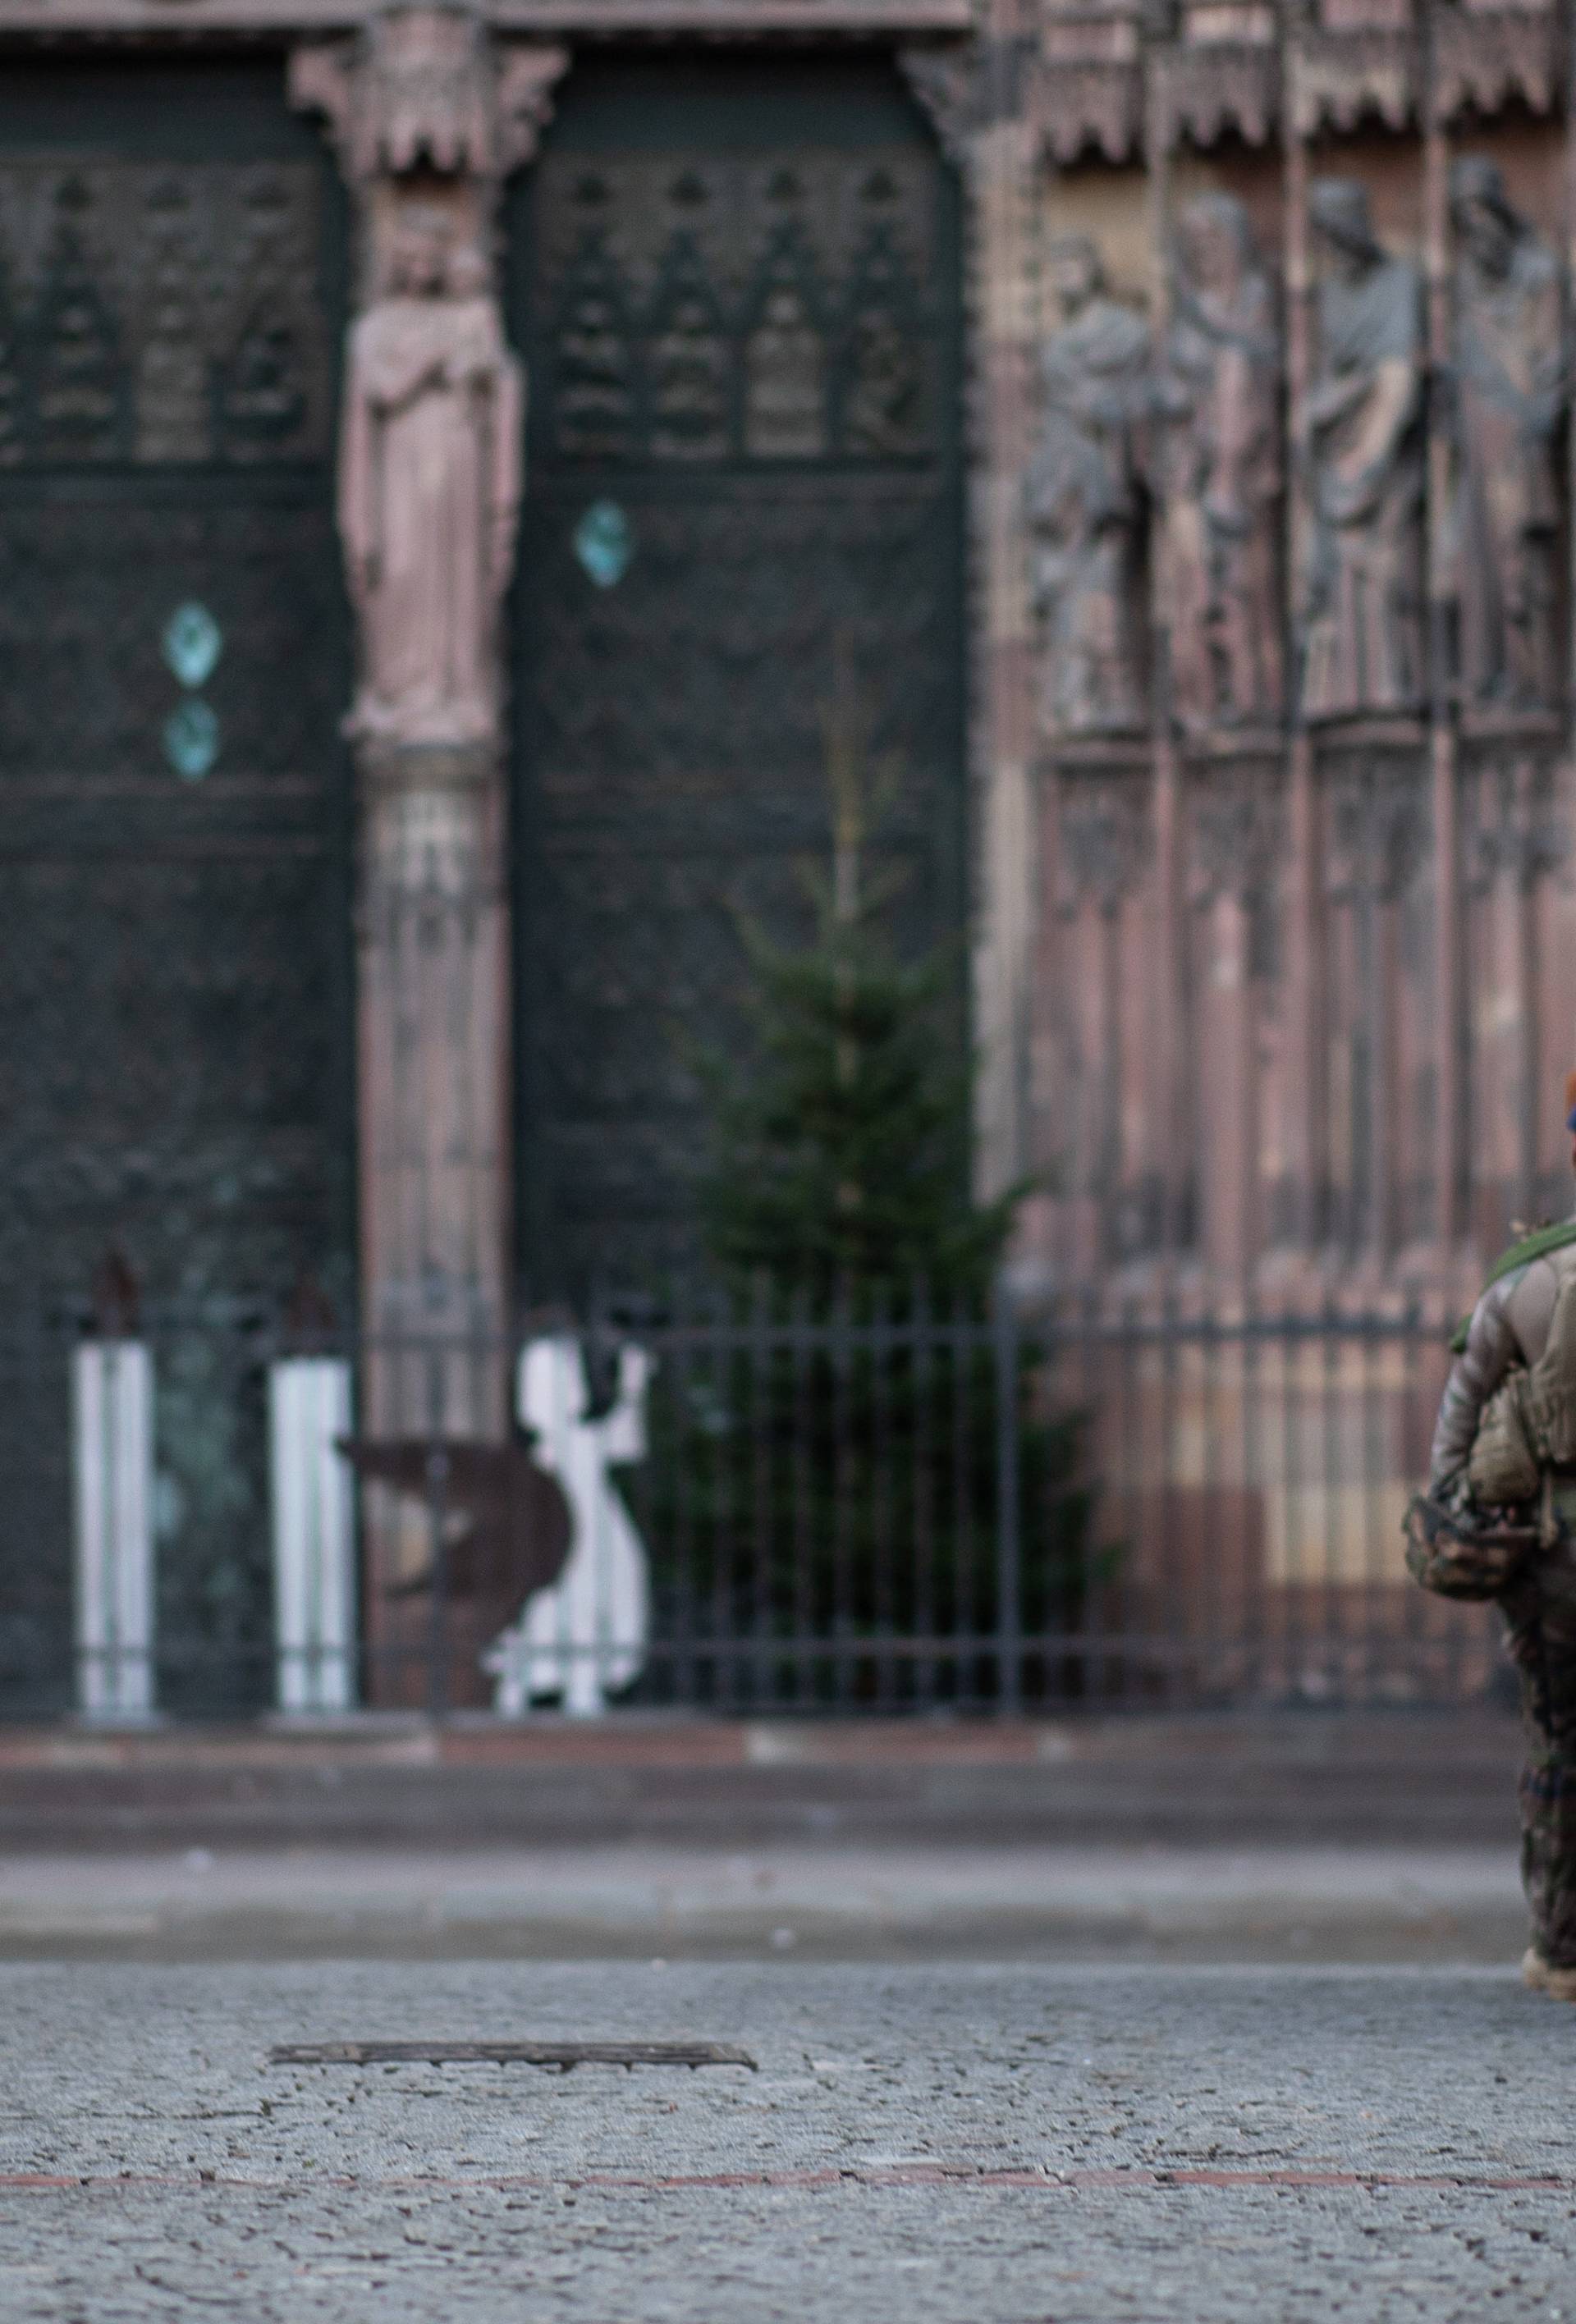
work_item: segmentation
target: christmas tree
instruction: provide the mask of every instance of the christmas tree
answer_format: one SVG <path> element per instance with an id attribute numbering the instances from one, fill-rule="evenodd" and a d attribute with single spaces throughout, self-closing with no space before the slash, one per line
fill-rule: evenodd
<path id="1" fill-rule="evenodd" d="M 907 1297 L 922 1280 L 936 1296 L 979 1296 L 1001 1259 L 1018 1195 L 978 1206 L 969 1196 L 969 1065 L 960 1040 L 957 963 L 945 948 L 905 960 L 882 929 L 893 882 L 870 881 L 866 869 L 870 840 L 897 770 L 869 753 L 869 712 L 839 655 L 836 692 L 823 714 L 832 815 L 832 873 L 811 880 L 815 934 L 799 948 L 773 942 L 756 928 L 744 930 L 754 982 L 747 1013 L 756 1059 L 747 1074 L 714 1066 L 709 1074 L 717 1117 L 717 1162 L 702 1193 L 709 1248 L 730 1275 L 760 1275 L 822 1305 L 839 1283 Z"/>
<path id="2" fill-rule="evenodd" d="M 696 1348 L 659 1386 L 644 1501 L 657 1594 L 670 1635 L 739 1637 L 761 1694 L 969 1697 L 997 1692 L 1000 1675 L 987 1642 L 1005 1623 L 1043 1643 L 1024 1660 L 1030 1692 L 1071 1692 L 1078 1655 L 1069 1646 L 1104 1558 L 1090 1547 L 1091 1495 L 1080 1475 L 1082 1432 L 1077 1417 L 1053 1412 L 1034 1342 L 1013 1330 L 1005 1376 L 1000 1335 L 983 1328 L 1023 1188 L 981 1203 L 969 1191 L 970 1065 L 961 1033 L 958 960 L 947 947 L 905 957 L 885 927 L 896 886 L 869 871 L 872 844 L 902 770 L 872 752 L 870 711 L 841 652 L 823 721 L 831 822 L 830 871 L 811 878 L 812 933 L 798 946 L 746 927 L 751 1064 L 709 1062 L 715 1150 L 701 1196 L 706 1241 L 728 1286 L 725 1333 Z M 1016 1603 L 1006 1604 L 998 1557 L 1004 1490 L 1015 1496 Z M 1004 1472 L 998 1423 L 1002 1396 L 1014 1398 L 1014 1465 Z M 924 1637 L 937 1642 L 930 1661 L 907 1650 Z"/>

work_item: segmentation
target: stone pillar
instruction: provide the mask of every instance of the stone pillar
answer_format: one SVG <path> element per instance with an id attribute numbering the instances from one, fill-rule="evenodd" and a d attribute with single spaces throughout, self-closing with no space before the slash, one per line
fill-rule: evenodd
<path id="1" fill-rule="evenodd" d="M 1037 923 L 1034 722 L 1029 704 L 1032 626 L 1022 535 L 1021 482 L 1032 429 L 1032 217 L 1035 141 L 1018 98 L 1014 0 L 987 0 L 969 41 L 904 47 L 899 60 L 948 157 L 959 169 L 963 197 L 966 320 L 976 381 L 969 412 L 970 437 L 969 554 L 974 592 L 970 681 L 976 705 L 969 752 L 977 905 L 972 979 L 978 1066 L 975 1093 L 975 1178 L 980 1194 L 991 1197 L 1024 1175 L 1030 1161 L 1031 990 Z"/>
<path id="2" fill-rule="evenodd" d="M 505 1429 L 507 1370 L 498 1343 L 506 1326 L 511 1260 L 509 1029 L 509 924 L 500 755 L 490 744 L 425 748 L 361 742 L 359 758 L 360 887 L 357 933 L 360 1249 L 363 1321 L 372 1341 L 364 1394 L 365 1433 L 499 1437 Z"/>
<path id="3" fill-rule="evenodd" d="M 512 575 L 524 458 L 524 376 L 505 339 L 497 282 L 496 215 L 505 179 L 533 154 L 568 53 L 558 47 L 500 44 L 468 6 L 392 6 L 351 38 L 300 49 L 292 60 L 293 100 L 326 115 L 356 206 L 357 289 L 346 365 L 338 510 L 358 638 L 359 684 L 346 725 L 356 754 L 358 795 L 357 1010 L 363 1439 L 502 1440 L 507 1433 L 513 1191 L 503 602 Z M 376 1665 L 379 1646 L 398 1651 L 413 1621 L 431 1636 L 431 1609 L 403 1598 L 397 1622 L 384 1598 L 395 1581 L 417 1589 L 440 1554 L 427 1507 L 369 1488 L 366 1539 L 373 1700 L 402 1699 L 413 1689 Z M 475 1658 L 457 1637 L 453 1674 Z"/>

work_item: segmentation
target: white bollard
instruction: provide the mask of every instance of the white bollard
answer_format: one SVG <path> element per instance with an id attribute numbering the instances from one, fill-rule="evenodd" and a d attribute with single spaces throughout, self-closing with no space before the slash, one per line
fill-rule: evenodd
<path id="1" fill-rule="evenodd" d="M 336 1440 L 351 1435 L 351 1367 L 340 1359 L 303 1357 L 283 1360 L 270 1368 L 269 1405 L 277 1702 L 284 1712 L 335 1713 L 352 1708 L 357 1644 L 353 1488 L 349 1464 L 336 1449 Z"/>
<path id="2" fill-rule="evenodd" d="M 79 1706 L 89 1718 L 146 1719 L 153 1711 L 153 1389 L 151 1351 L 134 1340 L 86 1341 L 74 1351 L 72 1395 L 76 1581 L 75 1614 Z"/>

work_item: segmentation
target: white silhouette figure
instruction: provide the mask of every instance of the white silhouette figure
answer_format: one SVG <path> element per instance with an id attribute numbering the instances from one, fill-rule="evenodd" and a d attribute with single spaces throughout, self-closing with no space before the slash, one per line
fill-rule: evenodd
<path id="1" fill-rule="evenodd" d="M 650 1627 L 646 1550 L 607 1471 L 610 1465 L 641 1460 L 646 1450 L 644 1405 L 654 1359 L 634 1344 L 619 1349 L 616 1401 L 602 1416 L 588 1418 L 590 1398 L 579 1342 L 570 1333 L 557 1333 L 530 1341 L 521 1353 L 517 1388 L 518 1417 L 534 1436 L 534 1460 L 559 1480 L 570 1507 L 572 1531 L 569 1557 L 556 1584 L 533 1595 L 482 1659 L 496 1680 L 495 1708 L 505 1716 L 519 1716 L 534 1698 L 557 1694 L 570 1715 L 593 1717 L 603 1711 L 607 1693 L 626 1684 L 642 1667 Z"/>

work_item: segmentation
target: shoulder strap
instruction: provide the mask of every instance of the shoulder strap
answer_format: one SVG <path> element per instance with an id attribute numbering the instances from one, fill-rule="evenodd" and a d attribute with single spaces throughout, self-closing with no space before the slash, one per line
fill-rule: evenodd
<path id="1" fill-rule="evenodd" d="M 1506 1275 L 1557 1250 L 1576 1244 L 1576 1217 L 1538 1229 L 1512 1245 L 1495 1264 L 1482 1286 L 1485 1293 Z M 1451 1351 L 1458 1354 L 1464 1350 L 1470 1322 L 1469 1315 L 1462 1320 L 1451 1342 Z"/>
<path id="2" fill-rule="evenodd" d="M 1485 1282 L 1485 1291 L 1507 1274 L 1554 1251 L 1576 1243 L 1576 1217 L 1537 1229 L 1510 1247 L 1495 1264 Z"/>

